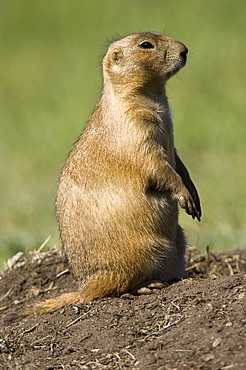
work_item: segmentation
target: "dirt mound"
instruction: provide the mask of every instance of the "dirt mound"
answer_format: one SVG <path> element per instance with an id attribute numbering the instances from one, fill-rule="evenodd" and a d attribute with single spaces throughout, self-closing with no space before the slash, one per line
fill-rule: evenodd
<path id="1" fill-rule="evenodd" d="M 128 295 L 124 298 L 108 298 L 80 306 L 73 305 L 52 314 L 32 317 L 5 327 L 1 324 L 0 335 L 0 369 L 148 369 L 171 370 L 188 369 L 236 369 L 246 369 L 246 318 L 245 314 L 246 250 L 241 250 L 220 254 L 208 252 L 203 254 L 191 247 L 187 254 L 187 267 L 188 279 L 181 281 L 147 296 L 134 296 Z M 47 252 L 33 253 L 26 259 L 21 253 L 11 259 L 5 272 L 0 275 L 0 313 L 3 317 L 37 301 L 57 296 L 62 293 L 76 290 L 76 285 L 68 268 L 66 258 L 61 250 L 55 248 Z"/>

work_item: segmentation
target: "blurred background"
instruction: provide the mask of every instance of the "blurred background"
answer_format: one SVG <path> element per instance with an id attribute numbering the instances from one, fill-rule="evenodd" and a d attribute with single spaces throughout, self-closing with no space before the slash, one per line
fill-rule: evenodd
<path id="1" fill-rule="evenodd" d="M 18 251 L 36 249 L 51 235 L 47 248 L 59 243 L 54 206 L 58 179 L 69 152 L 91 114 L 100 96 L 102 83 L 101 72 L 101 61 L 109 42 L 120 36 L 142 31 L 155 31 L 166 34 L 185 43 L 189 49 L 188 64 L 179 74 L 168 82 L 168 92 L 175 129 L 176 146 L 198 189 L 202 201 L 203 216 L 200 224 L 180 210 L 180 223 L 187 232 L 189 243 L 203 250 L 209 245 L 211 249 L 220 250 L 246 248 L 246 201 L 245 190 L 246 174 L 245 169 L 246 147 L 245 96 L 245 67 L 246 47 L 245 38 L 246 0 L 191 0 L 187 1 L 179 0 L 127 0 L 123 1 L 107 0 L 47 0 L 37 1 L 1 0 L 0 5 L 0 225 L 0 270 L 4 265 L 4 261 Z"/>

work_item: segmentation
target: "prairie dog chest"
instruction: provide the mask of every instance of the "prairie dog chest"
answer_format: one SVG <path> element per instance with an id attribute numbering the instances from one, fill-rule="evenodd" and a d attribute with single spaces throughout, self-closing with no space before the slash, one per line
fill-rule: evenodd
<path id="1" fill-rule="evenodd" d="M 160 124 L 158 126 L 156 133 L 156 139 L 158 143 L 161 147 L 165 155 L 166 160 L 175 168 L 176 166 L 174 152 L 174 142 L 173 125 L 170 112 L 169 106 L 167 102 L 166 102 L 165 106 L 161 106 L 157 104 L 156 103 L 155 110 L 156 114 L 159 116 L 159 120 Z"/>

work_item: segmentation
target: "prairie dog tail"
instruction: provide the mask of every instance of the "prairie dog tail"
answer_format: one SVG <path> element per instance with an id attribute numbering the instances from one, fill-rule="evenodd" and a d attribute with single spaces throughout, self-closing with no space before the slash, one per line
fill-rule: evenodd
<path id="1" fill-rule="evenodd" d="M 81 297 L 79 292 L 71 292 L 69 293 L 65 293 L 55 298 L 45 300 L 36 304 L 35 305 L 28 308 L 23 311 L 23 317 L 34 315 L 45 314 L 55 312 L 55 311 L 74 303 L 75 303 L 80 300 Z"/>
<path id="2" fill-rule="evenodd" d="M 3 319 L 3 323 L 4 325 L 8 325 L 15 322 L 25 318 L 29 316 L 51 313 L 62 308 L 79 301 L 81 297 L 79 292 L 71 292 L 69 293 L 65 293 L 56 298 L 49 299 L 45 300 L 25 309 L 6 316 Z"/>

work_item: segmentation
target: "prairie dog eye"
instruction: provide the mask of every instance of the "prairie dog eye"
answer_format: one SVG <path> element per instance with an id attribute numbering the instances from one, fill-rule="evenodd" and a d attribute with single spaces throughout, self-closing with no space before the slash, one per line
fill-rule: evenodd
<path id="1" fill-rule="evenodd" d="M 154 47 L 154 45 L 148 41 L 144 41 L 140 43 L 139 47 L 143 49 L 153 49 Z"/>

